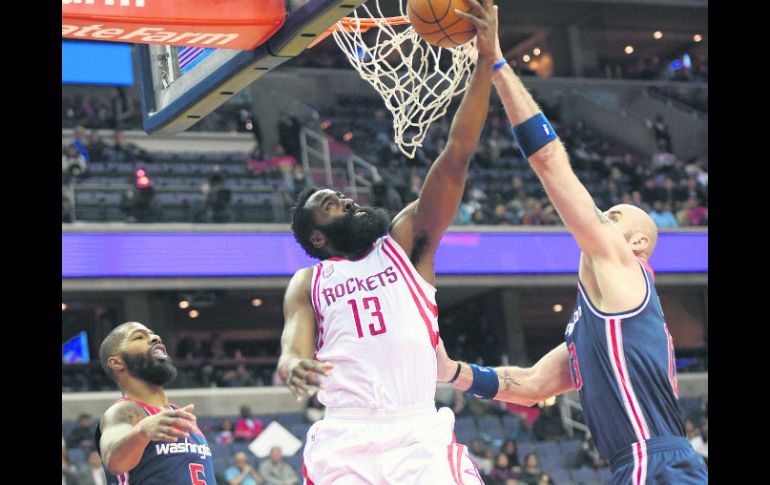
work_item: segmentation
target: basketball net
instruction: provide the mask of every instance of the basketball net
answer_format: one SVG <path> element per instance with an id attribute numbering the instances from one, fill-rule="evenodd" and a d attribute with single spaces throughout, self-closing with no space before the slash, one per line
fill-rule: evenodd
<path id="1" fill-rule="evenodd" d="M 369 0 L 370 4 L 374 2 L 376 16 L 365 3 L 352 12 L 351 16 L 340 20 L 330 29 L 336 42 L 363 79 L 370 83 L 383 99 L 386 107 L 393 116 L 394 140 L 400 151 L 411 160 L 422 143 L 432 122 L 445 115 L 453 97 L 465 92 L 470 78 L 471 68 L 475 61 L 475 39 L 457 48 L 445 49 L 433 46 L 422 40 L 410 25 L 404 11 L 407 0 L 399 0 L 400 17 L 384 17 L 379 2 L 388 0 Z M 366 42 L 361 35 L 374 26 L 378 29 L 373 41 Z"/>

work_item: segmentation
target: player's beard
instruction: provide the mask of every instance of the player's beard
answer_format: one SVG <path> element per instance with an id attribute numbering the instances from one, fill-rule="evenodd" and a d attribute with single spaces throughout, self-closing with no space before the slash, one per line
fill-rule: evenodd
<path id="1" fill-rule="evenodd" d="M 160 361 L 151 355 L 152 349 L 146 354 L 133 354 L 122 353 L 120 354 L 126 366 L 127 371 L 133 376 L 141 379 L 158 386 L 161 386 L 173 380 L 177 375 L 177 371 L 168 357 L 165 361 Z"/>
<path id="2" fill-rule="evenodd" d="M 352 211 L 332 222 L 319 228 L 326 237 L 330 245 L 337 251 L 349 255 L 358 255 L 366 250 L 380 237 L 386 233 L 391 222 L 391 218 L 385 209 L 369 207 L 362 207 L 357 211 L 364 211 L 364 215 L 358 216 Z"/>

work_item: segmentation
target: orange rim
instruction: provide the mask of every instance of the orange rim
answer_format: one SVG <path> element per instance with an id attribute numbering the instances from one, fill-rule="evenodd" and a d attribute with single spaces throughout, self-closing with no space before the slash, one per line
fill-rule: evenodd
<path id="1" fill-rule="evenodd" d="M 383 24 L 392 25 L 399 25 L 408 24 L 410 20 L 405 16 L 399 16 L 395 17 L 371 18 L 366 19 L 351 17 L 344 17 L 328 28 L 312 42 L 311 42 L 307 48 L 310 49 L 336 31 L 343 30 L 347 32 L 352 32 L 356 31 L 365 32 L 374 27 L 378 27 Z"/>

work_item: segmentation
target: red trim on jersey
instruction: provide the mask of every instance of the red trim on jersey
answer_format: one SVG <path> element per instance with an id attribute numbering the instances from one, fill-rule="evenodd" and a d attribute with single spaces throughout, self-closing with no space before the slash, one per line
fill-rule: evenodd
<path id="1" fill-rule="evenodd" d="M 448 444 L 447 447 L 447 457 L 451 474 L 453 478 L 456 485 L 461 485 L 456 474 L 455 468 L 453 462 L 453 456 L 452 449 L 455 444 Z"/>
<path id="2" fill-rule="evenodd" d="M 654 284 L 655 280 L 655 276 L 654 271 L 647 261 L 644 260 L 640 258 L 637 258 L 644 268 L 646 268 L 649 272 L 652 278 L 652 281 Z"/>
<path id="3" fill-rule="evenodd" d="M 119 483 L 119 485 L 128 485 L 128 473 L 125 473 L 118 475 Z"/>
<path id="4" fill-rule="evenodd" d="M 407 278 L 405 277 L 404 272 L 399 264 L 390 253 L 387 248 L 383 247 L 383 251 L 394 264 L 402 277 L 424 322 L 428 332 L 430 341 L 434 349 L 437 347 L 438 342 L 438 338 L 436 334 L 433 330 L 432 324 L 428 316 L 422 306 L 419 300 Z"/>
<path id="5" fill-rule="evenodd" d="M 463 445 L 455 444 L 456 450 L 456 458 L 455 462 L 456 470 L 456 475 L 458 478 L 461 485 L 463 484 L 461 468 L 462 454 L 463 451 L 462 446 Z"/>
<path id="6" fill-rule="evenodd" d="M 619 352 L 618 337 L 615 323 L 619 324 L 623 321 L 610 319 L 609 321 L 612 340 L 612 349 L 616 367 L 622 382 L 623 391 L 626 397 L 634 419 L 641 433 L 642 439 L 647 439 L 649 438 L 642 423 L 635 405 L 634 404 L 635 399 L 634 399 L 627 383 L 627 379 L 623 371 L 623 367 L 620 360 Z"/>
<path id="7" fill-rule="evenodd" d="M 438 310 L 436 305 L 429 301 L 410 269 L 408 265 L 404 261 L 400 254 L 389 241 L 387 238 L 383 241 L 393 252 L 406 270 L 408 275 L 413 283 L 417 288 L 418 292 L 428 308 L 430 309 L 434 317 L 437 317 L 438 313 Z"/>
<path id="8" fill-rule="evenodd" d="M 305 485 L 314 485 L 314 482 L 309 478 L 305 464 L 303 464 L 302 471 L 303 477 L 305 480 Z"/>
<path id="9" fill-rule="evenodd" d="M 316 272 L 314 277 L 312 301 L 318 322 L 318 333 L 316 341 L 316 352 L 322 347 L 324 342 L 323 337 L 324 330 L 323 325 L 323 317 L 320 311 L 320 298 L 318 294 L 319 283 L 323 266 L 323 263 L 319 263 L 316 268 Z"/>

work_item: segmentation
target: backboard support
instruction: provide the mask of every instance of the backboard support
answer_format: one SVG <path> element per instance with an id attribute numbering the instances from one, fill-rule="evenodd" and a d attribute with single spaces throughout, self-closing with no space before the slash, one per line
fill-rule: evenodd
<path id="1" fill-rule="evenodd" d="M 147 44 L 136 44 L 138 78 L 140 83 L 144 130 L 151 134 L 176 134 L 186 130 L 266 73 L 301 53 L 327 28 L 367 0 L 310 0 L 305 4 L 288 14 L 282 27 L 265 42 L 253 50 L 245 51 L 229 49 L 217 49 L 211 52 L 193 68 L 183 74 L 179 66 L 179 49 L 175 46 Z"/>

